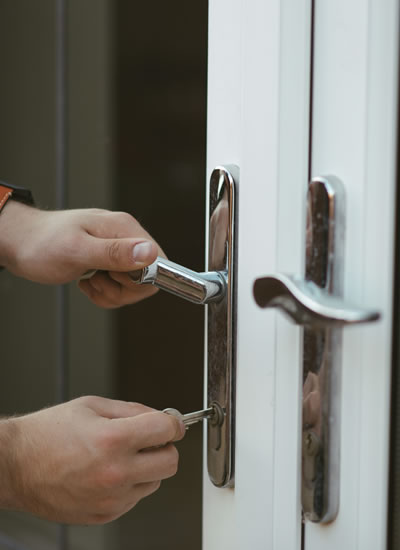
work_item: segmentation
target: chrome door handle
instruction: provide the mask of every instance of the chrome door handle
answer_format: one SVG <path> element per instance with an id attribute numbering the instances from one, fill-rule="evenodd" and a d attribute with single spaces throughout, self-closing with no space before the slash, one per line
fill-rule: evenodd
<path id="1" fill-rule="evenodd" d="M 342 288 L 344 236 L 344 190 L 341 182 L 333 176 L 315 178 L 309 183 L 307 206 L 306 251 L 306 277 L 279 274 L 257 278 L 252 289 L 256 303 L 263 308 L 278 308 L 298 324 L 303 325 L 303 390 L 302 453 L 302 506 L 304 518 L 314 522 L 327 523 L 335 519 L 339 510 L 340 460 L 341 353 L 342 327 L 379 320 L 380 315 L 377 310 L 353 305 L 342 299 Z"/>
<path id="2" fill-rule="evenodd" d="M 234 431 L 235 397 L 235 362 L 236 272 L 236 233 L 237 229 L 236 208 L 236 192 L 239 176 L 239 169 L 233 165 L 216 167 L 211 174 L 209 192 L 209 245 L 208 272 L 198 273 L 160 257 L 151 265 L 141 270 L 129 273 L 130 277 L 135 284 L 152 284 L 159 288 L 197 304 L 207 305 L 208 328 L 207 345 L 207 368 L 208 372 L 207 407 L 216 404 L 224 415 L 221 423 L 207 422 L 207 454 L 208 470 L 211 481 L 218 487 L 232 487 L 234 483 L 234 449 L 235 435 Z"/>
<path id="3" fill-rule="evenodd" d="M 354 305 L 328 293 L 313 282 L 294 275 L 279 274 L 270 275 L 257 279 L 254 284 L 253 290 L 256 303 L 263 308 L 277 307 L 281 310 L 297 324 L 313 327 L 341 326 L 372 322 L 379 319 L 380 315 L 378 311 L 364 308 Z"/>
<path id="4" fill-rule="evenodd" d="M 203 273 L 199 273 L 161 257 L 158 257 L 155 262 L 141 270 L 130 272 L 129 275 L 132 281 L 138 284 L 151 284 L 163 290 L 196 304 L 206 304 L 219 301 L 225 296 L 227 280 L 227 271 L 212 271 Z"/>

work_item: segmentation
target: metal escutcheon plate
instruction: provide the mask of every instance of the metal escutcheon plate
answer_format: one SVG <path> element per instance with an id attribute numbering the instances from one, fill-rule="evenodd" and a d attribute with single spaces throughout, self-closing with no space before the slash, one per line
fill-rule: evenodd
<path id="1" fill-rule="evenodd" d="M 221 423 L 213 424 L 208 421 L 207 434 L 207 456 L 209 477 L 215 486 L 222 487 L 232 487 L 234 483 L 235 399 L 235 362 L 236 266 L 236 218 L 235 213 L 237 186 L 239 170 L 236 166 L 216 167 L 212 173 L 210 181 L 209 257 L 208 271 L 223 271 L 226 276 L 226 293 L 220 301 L 208 304 L 208 407 L 215 402 L 225 412 Z"/>
<path id="2" fill-rule="evenodd" d="M 302 505 L 304 519 L 319 523 L 329 523 L 337 517 L 339 506 L 339 492 L 340 434 L 341 356 L 342 328 L 322 327 L 305 327 L 303 337 L 303 384 L 302 461 Z M 308 194 L 307 234 L 306 251 L 306 279 L 313 282 L 332 296 L 342 297 L 344 230 L 344 190 L 340 181 L 333 176 L 314 178 L 309 185 Z"/>

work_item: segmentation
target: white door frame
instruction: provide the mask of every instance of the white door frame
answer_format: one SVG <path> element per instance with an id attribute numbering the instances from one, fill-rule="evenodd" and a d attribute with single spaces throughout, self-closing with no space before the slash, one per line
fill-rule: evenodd
<path id="1" fill-rule="evenodd" d="M 252 297 L 252 285 L 256 276 L 279 271 L 303 272 L 304 198 L 308 176 L 308 144 L 310 43 L 311 13 L 309 0 L 262 1 L 216 0 L 210 2 L 209 21 L 208 175 L 217 164 L 237 164 L 240 168 L 239 194 L 237 380 L 236 471 L 236 489 L 215 489 L 204 472 L 204 516 L 203 547 L 207 550 L 219 549 L 300 548 L 301 533 L 299 496 L 300 372 L 299 364 L 300 350 L 299 329 L 271 312 L 257 308 Z"/>

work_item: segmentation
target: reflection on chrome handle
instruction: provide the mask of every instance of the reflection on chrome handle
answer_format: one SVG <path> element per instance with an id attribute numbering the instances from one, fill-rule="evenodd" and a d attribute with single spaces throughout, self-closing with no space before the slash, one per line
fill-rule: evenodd
<path id="1" fill-rule="evenodd" d="M 282 274 L 261 277 L 254 282 L 254 295 L 256 303 L 262 308 L 278 307 L 292 319 L 295 323 L 308 326 L 340 326 L 370 322 L 380 319 L 380 314 L 375 310 L 362 308 L 348 303 L 342 299 L 329 294 L 311 281 L 307 281 L 300 277 Z"/>
<path id="2" fill-rule="evenodd" d="M 151 284 L 161 289 L 192 302 L 198 304 L 205 304 L 219 300 L 225 295 L 226 289 L 226 277 L 223 272 L 215 271 L 202 273 L 198 273 L 161 257 L 158 257 L 154 263 L 141 270 L 130 272 L 129 275 L 133 282 L 137 284 Z"/>
<path id="3" fill-rule="evenodd" d="M 295 322 L 303 326 L 302 369 L 303 373 L 302 420 L 301 502 L 304 520 L 324 524 L 334 521 L 339 512 L 340 494 L 340 475 L 341 377 L 342 327 L 379 320 L 380 316 L 376 310 L 353 305 L 343 299 L 343 272 L 345 212 L 345 191 L 342 182 L 334 176 L 319 176 L 312 179 L 308 186 L 305 258 L 305 277 L 279 274 L 256 279 L 253 290 L 255 299 L 260 308 L 277 307 Z"/>

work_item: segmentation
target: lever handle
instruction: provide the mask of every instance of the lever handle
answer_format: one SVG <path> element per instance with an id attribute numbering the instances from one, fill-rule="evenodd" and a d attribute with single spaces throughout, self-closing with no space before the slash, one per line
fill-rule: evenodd
<path id="1" fill-rule="evenodd" d="M 340 465 L 341 356 L 342 342 L 342 326 L 377 321 L 380 317 L 378 311 L 351 304 L 342 298 L 345 211 L 344 204 L 345 195 L 342 183 L 334 176 L 318 176 L 309 183 L 307 197 L 306 250 L 305 277 L 279 274 L 258 278 L 253 285 L 254 299 L 261 308 L 277 307 L 298 324 L 304 325 L 302 357 L 303 385 L 302 452 L 301 474 L 302 480 L 301 499 L 304 519 L 318 523 L 329 523 L 335 519 L 339 511 Z"/>
<path id="2" fill-rule="evenodd" d="M 226 276 L 225 272 L 215 271 L 200 273 L 191 270 L 185 267 L 160 257 L 158 257 L 152 264 L 140 270 L 130 272 L 129 275 L 132 281 L 137 284 L 151 284 L 159 288 L 177 296 L 197 304 L 205 304 L 221 300 L 225 296 L 226 290 Z"/>
<path id="3" fill-rule="evenodd" d="M 255 281 L 253 289 L 255 301 L 261 308 L 275 307 L 279 308 L 291 318 L 295 323 L 310 326 L 340 326 L 371 322 L 379 319 L 380 315 L 378 311 L 371 309 L 367 309 L 353 305 L 336 296 L 330 294 L 311 281 L 292 275 L 278 274 L 259 278 Z"/>

